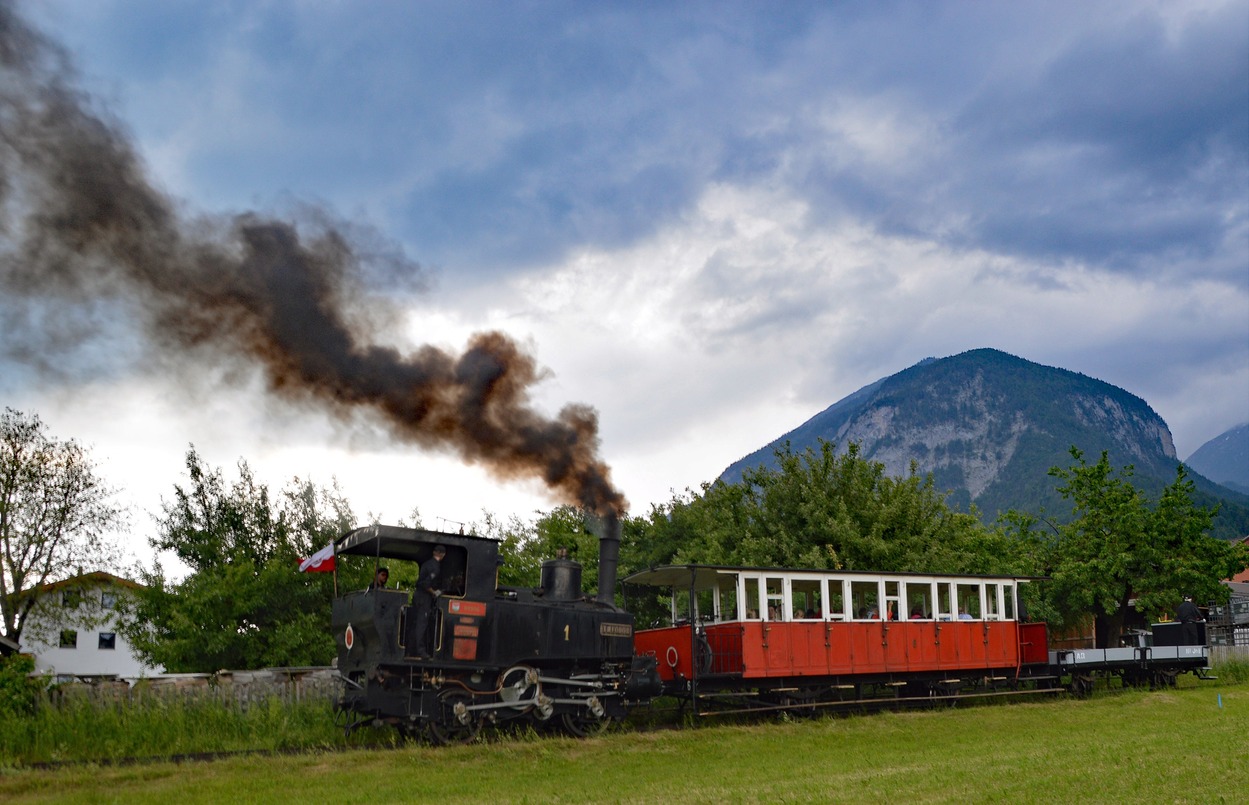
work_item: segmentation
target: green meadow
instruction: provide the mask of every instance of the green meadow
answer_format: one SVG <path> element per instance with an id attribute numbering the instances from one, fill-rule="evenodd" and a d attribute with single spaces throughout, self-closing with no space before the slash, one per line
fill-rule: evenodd
<path id="1" fill-rule="evenodd" d="M 769 718 L 725 725 L 712 720 L 681 729 L 619 730 L 588 740 L 520 734 L 496 737 L 467 746 L 446 748 L 394 743 L 366 729 L 354 739 L 367 745 L 345 750 L 329 748 L 342 741 L 321 733 L 324 747 L 293 754 L 256 754 L 205 761 L 154 761 L 125 764 L 72 763 L 50 768 L 8 766 L 0 775 L 0 802 L 429 802 L 450 803 L 511 802 L 1243 802 L 1249 789 L 1249 682 L 1224 679 L 1208 683 L 1187 679 L 1179 688 L 1161 691 L 1111 689 L 1087 699 L 1061 697 L 865 715 L 799 719 Z"/>

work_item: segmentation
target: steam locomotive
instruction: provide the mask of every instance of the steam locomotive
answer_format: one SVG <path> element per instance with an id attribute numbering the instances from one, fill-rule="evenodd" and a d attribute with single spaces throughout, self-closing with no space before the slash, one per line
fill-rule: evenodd
<path id="1" fill-rule="evenodd" d="M 442 591 L 429 618 L 418 618 L 408 592 L 390 589 L 349 591 L 335 598 L 332 615 L 343 693 L 339 703 L 347 730 L 378 721 L 443 744 L 471 741 L 483 725 L 513 723 L 560 727 L 578 737 L 592 734 L 660 695 L 674 696 L 700 714 L 777 710 L 810 712 L 821 707 L 854 706 L 1065 690 L 1087 694 L 1099 677 L 1120 678 L 1125 685 L 1173 685 L 1181 672 L 1203 676 L 1209 661 L 1204 635 L 1189 640 L 1178 624 L 1159 624 L 1138 645 L 1107 649 L 1051 649 L 1047 624 L 1027 620 L 1019 590 L 1035 579 L 1009 576 L 966 576 L 687 565 L 650 568 L 623 579 L 626 591 L 639 595 L 637 611 L 664 610 L 654 627 L 635 630 L 634 615 L 614 605 L 618 539 L 609 532 L 600 539 L 600 591 L 595 599 L 581 593 L 581 566 L 564 556 L 544 561 L 538 589 L 500 586 L 498 543 L 476 536 L 376 525 L 350 531 L 335 543 L 335 554 L 422 564 L 441 546 Z"/>
<path id="2" fill-rule="evenodd" d="M 634 655 L 634 617 L 614 605 L 616 542 L 605 536 L 600 549 L 601 592 L 596 600 L 582 596 L 580 564 L 564 557 L 545 561 L 539 589 L 507 587 L 497 584 L 498 543 L 475 536 L 375 525 L 350 531 L 335 543 L 335 553 L 392 561 L 427 562 L 438 545 L 446 551 L 440 567 L 444 593 L 435 600 L 428 633 L 422 633 L 408 593 L 390 589 L 354 591 L 335 597 L 331 622 L 338 645 L 338 672 L 345 685 L 339 708 L 351 717 L 346 730 L 379 719 L 410 735 L 427 733 L 438 743 L 466 742 L 474 738 L 483 724 L 522 720 L 538 726 L 555 725 L 581 737 L 599 731 L 637 703 L 647 702 L 663 689 L 654 658 Z"/>

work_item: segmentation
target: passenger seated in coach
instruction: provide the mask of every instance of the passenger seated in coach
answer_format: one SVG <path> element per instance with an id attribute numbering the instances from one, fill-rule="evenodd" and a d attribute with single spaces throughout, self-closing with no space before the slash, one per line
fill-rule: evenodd
<path id="1" fill-rule="evenodd" d="M 959 620 L 973 620 L 974 618 L 967 612 L 965 608 L 960 607 L 958 617 Z"/>
<path id="2" fill-rule="evenodd" d="M 809 619 L 816 619 L 818 616 L 814 609 L 808 608 L 804 613 L 804 618 Z"/>
<path id="3" fill-rule="evenodd" d="M 758 620 L 759 616 L 758 611 L 754 609 L 748 609 L 746 613 L 746 619 L 751 620 Z"/>
<path id="4" fill-rule="evenodd" d="M 926 617 L 922 605 L 916 604 L 912 609 L 910 613 L 910 619 L 925 619 Z"/>

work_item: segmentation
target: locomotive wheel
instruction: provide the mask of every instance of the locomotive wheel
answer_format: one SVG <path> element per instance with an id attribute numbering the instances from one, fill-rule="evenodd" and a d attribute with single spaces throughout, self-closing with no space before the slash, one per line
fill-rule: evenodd
<path id="1" fill-rule="evenodd" d="M 561 716 L 560 721 L 562 728 L 569 734 L 575 737 L 582 738 L 594 737 L 604 732 L 612 722 L 612 718 L 606 715 L 598 717 L 588 712 L 583 711 L 575 713 L 566 713 Z"/>
<path id="2" fill-rule="evenodd" d="M 464 709 L 473 702 L 473 697 L 465 691 L 457 690 L 446 690 L 438 697 L 438 715 L 429 724 L 430 734 L 435 743 L 442 745 L 465 744 L 475 739 L 481 729 L 481 721 L 475 714 Z"/>

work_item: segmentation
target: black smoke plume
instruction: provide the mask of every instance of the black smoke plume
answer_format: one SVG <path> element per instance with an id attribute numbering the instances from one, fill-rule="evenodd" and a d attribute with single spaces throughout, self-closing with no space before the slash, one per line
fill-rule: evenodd
<path id="1" fill-rule="evenodd" d="M 427 345 L 407 354 L 377 342 L 378 330 L 396 311 L 362 303 L 373 265 L 352 239 L 349 227 L 336 226 L 324 216 L 312 234 L 294 223 L 246 212 L 229 218 L 188 217 L 153 186 L 123 129 L 78 88 L 70 60 L 61 48 L 23 21 L 8 2 L 0 4 L 0 309 L 0 331 L 10 355 L 37 366 L 39 347 L 78 339 L 91 330 L 82 313 L 107 300 L 135 312 L 149 343 L 164 354 L 199 357 L 222 353 L 260 366 L 274 395 L 296 402 L 314 401 L 335 415 L 349 417 L 363 410 L 379 415 L 398 438 L 422 447 L 451 450 L 502 478 L 540 477 L 558 499 L 615 521 L 626 505 L 598 454 L 597 415 L 585 405 L 568 405 L 553 419 L 532 410 L 528 392 L 541 375 L 533 357 L 498 331 L 476 334 L 459 356 Z M 416 271 L 416 265 L 399 260 L 398 271 Z"/>

